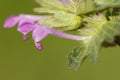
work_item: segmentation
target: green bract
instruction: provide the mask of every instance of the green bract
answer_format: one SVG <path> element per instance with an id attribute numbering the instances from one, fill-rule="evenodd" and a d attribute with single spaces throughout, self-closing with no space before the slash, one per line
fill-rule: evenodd
<path id="1" fill-rule="evenodd" d="M 93 16 L 89 18 L 86 18 L 86 22 L 87 20 L 88 24 L 86 24 L 86 27 L 79 30 L 81 36 L 82 35 L 87 36 L 91 36 L 91 37 L 83 41 L 80 41 L 80 45 L 75 48 L 68 57 L 69 62 L 69 66 L 74 68 L 78 68 L 81 62 L 87 57 L 89 57 L 90 60 L 95 63 L 97 62 L 98 55 L 99 51 L 102 46 L 102 42 L 105 41 L 107 41 L 109 43 L 113 43 L 114 41 L 115 36 L 120 35 L 120 17 L 113 17 L 109 18 L 112 20 L 108 21 L 107 21 L 103 15 L 98 15 L 100 16 Z"/>
<path id="2" fill-rule="evenodd" d="M 66 31 L 64 30 L 71 30 L 75 29 L 79 27 L 81 23 L 81 17 L 77 16 L 78 15 L 68 13 L 63 11 L 60 11 L 51 16 L 44 16 L 44 18 L 43 19 L 38 21 L 38 23 L 48 26 L 54 28 L 62 30 Z"/>
<path id="3" fill-rule="evenodd" d="M 48 15 L 44 15 L 43 19 L 38 21 L 38 23 L 48 26 L 54 28 L 59 29 L 65 31 L 65 30 L 69 30 L 78 29 L 76 28 L 80 27 L 82 21 L 80 16 L 77 16 L 77 15 L 70 12 L 68 11 L 70 10 L 66 9 L 64 5 L 58 0 L 37 0 L 38 4 L 39 2 L 41 6 L 40 8 L 35 8 L 34 10 L 35 12 L 39 12 L 41 14 L 46 14 Z"/>
<path id="4" fill-rule="evenodd" d="M 50 8 L 53 9 L 57 9 L 66 10 L 63 4 L 58 0 L 34 0 L 39 4 L 40 4 L 41 7 L 49 8 L 50 10 Z"/>
<path id="5" fill-rule="evenodd" d="M 82 61 L 86 59 L 88 57 L 92 62 L 96 63 L 97 61 L 99 51 L 101 47 L 120 45 L 120 0 L 36 0 L 40 5 L 40 7 L 34 9 L 34 11 L 40 13 L 40 15 L 43 15 L 43 19 L 39 20 L 38 23 L 49 27 L 64 31 L 73 30 L 77 32 L 79 36 L 85 36 L 89 37 L 83 40 L 84 41 L 79 41 L 79 45 L 68 55 L 68 60 L 69 66 L 74 68 L 77 69 Z"/>
<path id="6" fill-rule="evenodd" d="M 107 5 L 120 4 L 120 0 L 95 0 L 95 2 L 98 6 L 99 5 L 103 6 L 104 4 L 104 6 Z"/>

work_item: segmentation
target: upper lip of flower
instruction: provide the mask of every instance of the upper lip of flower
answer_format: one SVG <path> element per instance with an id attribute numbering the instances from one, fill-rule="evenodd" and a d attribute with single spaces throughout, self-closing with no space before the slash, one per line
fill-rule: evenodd
<path id="1" fill-rule="evenodd" d="M 38 20 L 42 19 L 42 16 L 30 15 L 20 14 L 22 15 L 16 16 L 10 16 L 5 22 L 4 27 L 6 28 L 10 28 L 14 26 L 18 23 L 18 26 L 20 26 L 25 23 L 28 22 L 29 23 L 33 23 Z"/>
<path id="2" fill-rule="evenodd" d="M 36 21 L 41 19 L 42 17 L 43 16 L 29 15 L 22 14 L 18 16 L 12 16 L 7 19 L 4 25 L 5 28 L 9 28 L 14 27 L 18 22 L 18 28 L 16 29 L 24 35 L 26 35 L 26 34 L 34 29 L 34 27 L 29 25 L 30 26 L 23 26 L 26 24 L 34 24 Z"/>

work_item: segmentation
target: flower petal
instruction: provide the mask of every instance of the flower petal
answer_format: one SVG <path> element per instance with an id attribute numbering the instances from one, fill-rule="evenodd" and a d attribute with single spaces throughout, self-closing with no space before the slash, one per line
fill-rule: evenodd
<path id="1" fill-rule="evenodd" d="M 23 24 L 16 29 L 23 34 L 23 39 L 24 41 L 28 40 L 28 38 L 27 33 L 31 32 L 34 28 L 33 24 L 29 23 L 27 23 L 27 22 Z"/>
<path id="2" fill-rule="evenodd" d="M 15 16 L 11 16 L 5 21 L 4 26 L 6 28 L 10 28 L 15 26 L 19 20 L 19 17 Z"/>
<path id="3" fill-rule="evenodd" d="M 39 20 L 43 17 L 42 16 L 30 15 L 21 14 L 19 17 L 20 17 L 20 21 L 18 25 L 19 26 L 20 26 L 25 23 L 27 22 L 33 24 L 35 23 L 35 21 Z"/>
<path id="4" fill-rule="evenodd" d="M 33 39 L 38 42 L 44 38 L 49 34 L 50 34 L 60 37 L 67 38 L 73 40 L 82 40 L 88 37 L 83 36 L 79 36 L 66 33 L 62 32 L 56 30 L 42 25 L 36 24 L 36 28 L 37 27 L 33 32 Z"/>
<path id="5" fill-rule="evenodd" d="M 61 37 L 66 38 L 73 40 L 82 40 L 88 37 L 83 36 L 79 36 L 66 33 L 58 31 L 54 29 L 46 27 L 47 29 L 48 32 L 49 30 L 49 34 L 50 34 Z"/>
<path id="6" fill-rule="evenodd" d="M 46 37 L 50 32 L 48 29 L 45 29 L 47 28 L 43 26 L 38 24 L 33 25 L 36 27 L 33 31 L 32 36 L 35 42 L 38 42 Z"/>
<path id="7" fill-rule="evenodd" d="M 23 34 L 24 35 L 25 35 L 34 29 L 34 28 L 33 24 L 27 22 L 25 23 L 20 26 L 19 26 L 17 30 Z"/>
<path id="8" fill-rule="evenodd" d="M 40 50 L 42 49 L 42 45 L 39 43 L 38 42 L 45 38 L 50 32 L 47 28 L 46 30 L 46 27 L 43 26 L 38 24 L 33 25 L 36 27 L 33 31 L 32 36 L 35 43 L 37 49 Z"/>

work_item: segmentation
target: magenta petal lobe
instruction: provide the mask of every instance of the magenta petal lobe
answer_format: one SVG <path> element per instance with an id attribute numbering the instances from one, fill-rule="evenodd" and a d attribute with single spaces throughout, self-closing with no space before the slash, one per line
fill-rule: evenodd
<path id="1" fill-rule="evenodd" d="M 19 17 L 16 16 L 12 16 L 10 17 L 6 20 L 4 24 L 4 28 L 10 28 L 15 26 L 19 20 Z"/>
<path id="2" fill-rule="evenodd" d="M 34 29 L 34 25 L 30 23 L 27 22 L 25 23 L 20 26 L 19 26 L 17 30 L 20 32 L 24 35 L 25 35 Z"/>

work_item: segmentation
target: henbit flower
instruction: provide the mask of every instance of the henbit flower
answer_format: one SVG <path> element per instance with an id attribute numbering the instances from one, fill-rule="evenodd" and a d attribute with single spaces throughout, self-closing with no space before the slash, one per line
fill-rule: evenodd
<path id="1" fill-rule="evenodd" d="M 22 26 L 23 28 L 24 23 L 27 24 L 27 23 L 30 24 L 34 24 L 36 21 L 41 19 L 42 17 L 43 16 L 29 15 L 22 14 L 18 16 L 11 16 L 5 21 L 4 28 L 10 28 L 14 27 L 18 22 L 18 31 L 22 33 L 23 35 L 23 39 L 26 40 L 29 38 L 26 36 L 28 32 L 32 31 L 33 29 L 33 27 L 29 26 L 24 26 L 24 29 L 21 29 Z"/>
<path id="2" fill-rule="evenodd" d="M 34 30 L 32 32 L 32 36 L 35 43 L 37 49 L 40 50 L 42 49 L 42 46 L 39 42 L 44 39 L 44 38 L 48 36 L 48 34 L 50 34 L 61 37 L 70 39 L 75 40 L 82 40 L 86 38 L 82 36 L 78 36 L 65 33 L 61 32 L 51 28 L 41 25 L 36 23 L 37 24 L 24 24 L 24 26 L 33 26 L 34 28 Z M 24 27 L 23 28 L 24 30 Z"/>
<path id="3" fill-rule="evenodd" d="M 25 40 L 28 39 L 26 35 L 28 35 L 26 34 L 32 31 L 32 35 L 35 45 L 38 50 L 41 50 L 42 49 L 42 45 L 38 42 L 45 38 L 48 34 L 51 34 L 57 36 L 66 38 L 74 40 L 82 40 L 86 38 L 87 37 L 73 35 L 61 32 L 50 28 L 36 23 L 34 22 L 41 19 L 41 16 L 26 15 L 21 15 L 19 16 L 14 16 L 7 19 L 4 25 L 5 28 L 10 28 L 14 26 L 14 25 L 18 23 L 18 29 L 16 29 L 24 35 L 23 39 Z"/>

